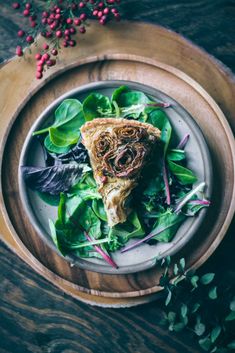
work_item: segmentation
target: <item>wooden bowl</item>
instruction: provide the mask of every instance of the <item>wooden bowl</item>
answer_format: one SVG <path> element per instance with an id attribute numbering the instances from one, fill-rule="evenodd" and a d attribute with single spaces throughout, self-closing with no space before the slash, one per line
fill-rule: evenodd
<path id="1" fill-rule="evenodd" d="M 211 155 L 214 180 L 211 199 L 212 203 L 205 220 L 191 240 L 173 257 L 173 261 L 184 256 L 187 268 L 200 266 L 213 252 L 223 238 L 234 214 L 235 203 L 234 190 L 234 168 L 235 152 L 233 135 L 224 115 L 212 97 L 219 102 L 230 122 L 233 123 L 234 105 L 234 87 L 228 74 L 205 54 L 177 35 L 155 26 L 123 23 L 121 27 L 114 25 L 107 31 L 94 24 L 87 35 L 85 41 L 81 40 L 79 48 L 61 54 L 60 63 L 48 72 L 43 81 L 35 81 L 34 76 L 34 65 L 30 60 L 23 65 L 19 59 L 14 59 L 0 70 L 0 103 L 2 110 L 2 117 L 0 121 L 1 159 L 0 233 L 4 241 L 23 259 L 39 273 L 74 297 L 99 305 L 113 306 L 134 305 L 154 299 L 160 288 L 158 282 L 161 271 L 158 266 L 133 274 L 120 275 L 102 274 L 80 269 L 76 265 L 72 267 L 43 242 L 30 223 L 19 196 L 18 173 L 19 160 L 22 147 L 28 132 L 33 123 L 49 104 L 64 93 L 81 85 L 100 80 L 129 80 L 150 86 L 163 92 L 179 102 L 194 119 L 203 132 Z M 145 47 L 140 49 L 139 42 L 140 35 Z M 96 36 L 100 38 L 99 42 L 106 45 L 97 45 Z M 10 92 L 14 80 L 14 95 Z"/>

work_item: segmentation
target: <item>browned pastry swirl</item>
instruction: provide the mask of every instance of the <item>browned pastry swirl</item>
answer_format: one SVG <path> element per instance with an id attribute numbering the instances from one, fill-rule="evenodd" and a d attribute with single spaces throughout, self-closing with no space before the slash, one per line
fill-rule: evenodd
<path id="1" fill-rule="evenodd" d="M 110 176 L 122 178 L 123 177 L 128 177 L 128 178 L 132 177 L 141 170 L 143 166 L 146 161 L 146 156 L 149 152 L 149 146 L 143 143 L 139 142 L 135 142 L 120 146 L 115 150 L 110 151 L 104 155 L 103 166 L 106 173 Z"/>
<path id="2" fill-rule="evenodd" d="M 129 125 L 130 126 L 119 127 L 115 129 L 114 128 L 114 132 L 120 140 L 120 141 L 129 143 L 130 142 L 138 142 L 142 140 L 148 136 L 147 132 L 141 127 L 136 127 Z"/>
<path id="3" fill-rule="evenodd" d="M 96 157 L 99 158 L 104 156 L 108 151 L 113 150 L 116 146 L 116 139 L 114 139 L 110 132 L 106 131 L 102 132 L 101 133 L 94 142 L 95 152 Z"/>

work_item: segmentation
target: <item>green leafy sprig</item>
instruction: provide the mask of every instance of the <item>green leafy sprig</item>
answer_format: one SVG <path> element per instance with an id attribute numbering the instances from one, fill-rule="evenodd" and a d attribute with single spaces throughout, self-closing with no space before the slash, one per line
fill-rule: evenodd
<path id="1" fill-rule="evenodd" d="M 167 325 L 170 331 L 178 332 L 184 330 L 190 330 L 197 338 L 199 346 L 205 351 L 212 353 L 216 352 L 221 353 L 233 352 L 235 348 L 235 297 L 234 284 L 230 286 L 224 286 L 222 281 L 216 282 L 216 277 L 214 273 L 199 274 L 192 270 L 186 270 L 185 258 L 181 258 L 178 262 L 171 264 L 171 257 L 166 257 L 161 262 L 161 266 L 163 271 L 158 284 L 162 286 L 165 294 L 165 309 L 163 316 L 162 324 Z"/>

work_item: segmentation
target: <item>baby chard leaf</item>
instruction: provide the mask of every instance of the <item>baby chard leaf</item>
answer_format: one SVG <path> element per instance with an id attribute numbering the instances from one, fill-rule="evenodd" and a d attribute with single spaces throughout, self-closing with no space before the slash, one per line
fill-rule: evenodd
<path id="1" fill-rule="evenodd" d="M 170 160 L 168 160 L 168 165 L 170 170 L 177 178 L 180 182 L 180 183 L 184 185 L 191 184 L 195 183 L 197 180 L 197 178 L 192 171 L 178 164 L 177 164 Z"/>

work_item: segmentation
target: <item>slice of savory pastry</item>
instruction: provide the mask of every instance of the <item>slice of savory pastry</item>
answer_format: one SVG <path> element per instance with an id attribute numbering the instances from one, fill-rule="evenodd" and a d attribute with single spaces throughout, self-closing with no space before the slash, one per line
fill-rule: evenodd
<path id="1" fill-rule="evenodd" d="M 108 220 L 108 225 L 113 226 L 116 224 L 125 222 L 130 209 L 128 209 L 128 200 L 131 192 L 136 186 L 142 170 L 151 157 L 151 153 L 156 145 L 156 143 L 160 138 L 161 131 L 149 124 L 127 119 L 103 118 L 98 118 L 86 123 L 81 127 L 82 141 L 88 152 L 95 179 L 98 186 L 98 190 L 102 196 Z"/>

